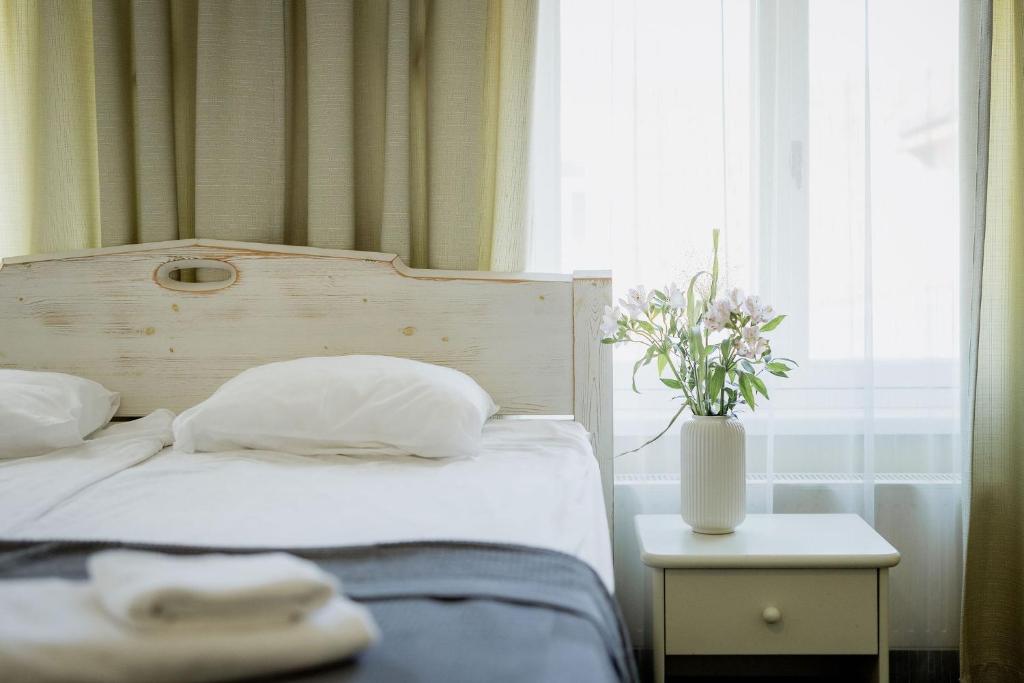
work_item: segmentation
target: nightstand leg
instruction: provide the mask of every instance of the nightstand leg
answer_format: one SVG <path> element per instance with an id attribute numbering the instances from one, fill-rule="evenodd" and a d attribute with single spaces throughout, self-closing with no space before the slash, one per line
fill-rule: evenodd
<path id="1" fill-rule="evenodd" d="M 889 640 L 888 636 L 889 628 L 889 571 L 886 567 L 878 570 L 878 659 L 875 669 L 874 680 L 878 683 L 889 683 Z"/>
<path id="2" fill-rule="evenodd" d="M 664 570 L 652 567 L 651 571 L 652 593 L 652 626 L 654 683 L 664 683 L 665 679 L 665 612 L 664 589 Z"/>

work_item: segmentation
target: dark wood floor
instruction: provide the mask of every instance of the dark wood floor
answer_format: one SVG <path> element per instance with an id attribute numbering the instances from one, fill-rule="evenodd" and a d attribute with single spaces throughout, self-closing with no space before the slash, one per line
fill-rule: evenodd
<path id="1" fill-rule="evenodd" d="M 890 652 L 890 683 L 956 683 L 959 678 L 959 659 L 957 650 L 899 650 Z M 847 679 L 834 673 L 821 676 L 812 675 L 796 677 L 792 675 L 775 676 L 752 672 L 750 676 L 736 677 L 731 676 L 701 677 L 668 677 L 672 683 L 751 683 L 751 681 L 781 683 L 785 681 L 799 681 L 799 683 L 835 682 L 846 680 L 863 680 L 863 676 L 853 675 Z M 641 681 L 652 681 L 649 664 L 641 659 Z"/>
<path id="2" fill-rule="evenodd" d="M 901 650 L 890 652 L 890 682 L 895 683 L 956 683 L 959 678 L 959 658 L 957 650 Z"/>

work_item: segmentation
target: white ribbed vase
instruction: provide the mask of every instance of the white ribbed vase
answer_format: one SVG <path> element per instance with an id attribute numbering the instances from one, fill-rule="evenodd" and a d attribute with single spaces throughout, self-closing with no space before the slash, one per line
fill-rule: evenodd
<path id="1" fill-rule="evenodd" d="M 681 513 L 684 520 L 696 532 L 708 534 L 730 534 L 744 520 L 746 512 L 745 450 L 745 430 L 738 418 L 696 416 L 683 422 L 681 429 Z"/>

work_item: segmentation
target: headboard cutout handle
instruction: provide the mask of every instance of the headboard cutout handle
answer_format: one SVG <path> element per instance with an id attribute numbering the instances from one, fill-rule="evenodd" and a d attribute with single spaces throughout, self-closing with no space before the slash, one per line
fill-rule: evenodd
<path id="1" fill-rule="evenodd" d="M 175 259 L 162 264 L 156 269 L 153 279 L 160 286 L 168 289 L 189 292 L 205 292 L 227 288 L 237 281 L 238 272 L 235 266 L 229 262 L 215 259 Z"/>

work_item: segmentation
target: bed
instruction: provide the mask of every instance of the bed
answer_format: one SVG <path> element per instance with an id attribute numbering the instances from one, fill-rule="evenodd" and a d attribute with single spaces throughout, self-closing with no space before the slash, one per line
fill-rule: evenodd
<path id="1" fill-rule="evenodd" d="M 412 270 L 393 255 L 199 240 L 189 240 L 12 259 L 0 265 L 0 367 L 60 371 L 93 379 L 122 394 L 119 418 L 133 421 L 114 424 L 90 439 L 81 455 L 64 452 L 0 464 L 0 579 L 33 576 L 79 577 L 88 553 L 107 546 L 149 548 L 178 553 L 283 549 L 313 560 L 341 578 L 347 594 L 369 606 L 381 626 L 383 641 L 356 661 L 290 676 L 286 680 L 632 680 L 635 674 L 621 620 L 611 594 L 611 357 L 596 334 L 603 308 L 610 300 L 610 277 L 600 273 L 542 276 Z M 171 415 L 205 399 L 220 383 L 257 364 L 308 356 L 357 353 L 401 356 L 452 367 L 474 377 L 503 409 L 485 428 L 483 453 L 467 461 L 427 461 L 411 457 L 301 456 L 265 451 L 192 454 L 176 451 L 168 438 Z"/>

